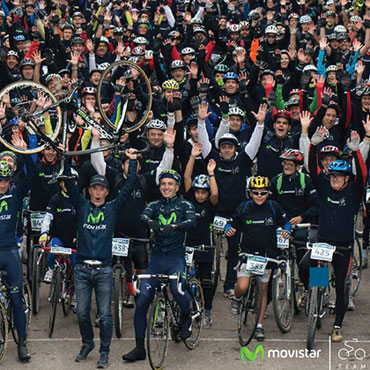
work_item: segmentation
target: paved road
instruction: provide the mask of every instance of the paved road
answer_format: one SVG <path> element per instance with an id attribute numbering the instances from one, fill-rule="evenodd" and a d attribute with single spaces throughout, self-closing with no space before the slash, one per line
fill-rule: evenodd
<path id="1" fill-rule="evenodd" d="M 329 335 L 334 317 L 328 314 L 324 318 L 322 328 L 317 331 L 314 356 L 305 354 L 306 318 L 303 314 L 294 317 L 293 327 L 290 333 L 281 334 L 275 323 L 271 307 L 268 308 L 268 316 L 264 323 L 266 339 L 263 343 L 264 355 L 262 360 L 259 356 L 252 362 L 242 362 L 239 355 L 240 347 L 237 339 L 236 318 L 229 311 L 230 300 L 222 296 L 221 290 L 216 294 L 213 311 L 214 321 L 211 327 L 203 331 L 201 343 L 197 349 L 189 352 L 182 343 L 170 343 L 165 369 L 181 370 L 185 369 L 240 370 L 238 369 L 307 370 L 347 370 L 370 369 L 370 270 L 365 270 L 360 290 L 355 300 L 356 308 L 355 312 L 347 312 L 344 323 L 344 333 L 346 339 L 358 338 L 359 342 L 353 345 L 354 350 L 342 344 L 330 344 Z M 76 316 L 72 312 L 66 319 L 63 315 L 62 308 L 58 306 L 58 312 L 55 331 L 52 339 L 48 339 L 48 317 L 47 286 L 42 285 L 42 301 L 39 314 L 33 317 L 32 328 L 28 343 L 32 358 L 29 364 L 21 364 L 16 359 L 16 347 L 13 341 L 9 342 L 8 351 L 0 367 L 9 370 L 27 369 L 48 370 L 93 369 L 98 358 L 99 339 L 96 340 L 96 348 L 84 364 L 76 364 L 74 359 L 81 345 Z M 133 318 L 134 309 L 125 309 L 125 331 L 123 339 L 114 338 L 111 347 L 110 368 L 141 369 L 150 369 L 148 360 L 132 364 L 124 364 L 121 358 L 122 354 L 132 349 L 134 345 Z M 252 352 L 257 344 L 254 340 L 248 347 Z M 349 358 L 346 358 L 345 348 L 350 349 Z M 95 332 L 98 339 L 99 332 L 97 328 Z M 356 350 L 357 359 L 353 356 Z"/>

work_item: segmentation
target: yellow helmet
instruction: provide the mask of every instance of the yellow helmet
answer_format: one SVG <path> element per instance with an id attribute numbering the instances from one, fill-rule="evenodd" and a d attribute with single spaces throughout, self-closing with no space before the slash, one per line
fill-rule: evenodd
<path id="1" fill-rule="evenodd" d="M 170 90 L 179 90 L 179 85 L 175 80 L 171 79 L 169 80 L 167 80 L 162 83 L 162 89 L 165 90 L 169 89 Z"/>
<path id="2" fill-rule="evenodd" d="M 254 189 L 269 188 L 269 179 L 266 177 L 258 176 L 254 176 L 256 177 L 252 177 L 249 182 L 249 189 Z"/>

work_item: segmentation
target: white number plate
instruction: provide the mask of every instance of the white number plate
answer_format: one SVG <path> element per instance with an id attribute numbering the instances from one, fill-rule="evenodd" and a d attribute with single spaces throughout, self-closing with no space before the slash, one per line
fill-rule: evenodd
<path id="1" fill-rule="evenodd" d="M 224 231 L 224 229 L 227 223 L 227 219 L 219 216 L 215 216 L 213 222 L 213 229 L 217 231 Z"/>
<path id="2" fill-rule="evenodd" d="M 185 258 L 186 264 L 186 265 L 190 267 L 191 266 L 192 266 L 193 259 L 194 255 L 194 248 L 191 248 L 190 247 L 186 248 Z"/>
<path id="3" fill-rule="evenodd" d="M 31 223 L 31 227 L 32 231 L 36 231 L 37 232 L 41 231 L 42 223 L 44 218 L 44 214 L 36 213 L 32 213 L 30 216 Z"/>
<path id="4" fill-rule="evenodd" d="M 127 257 L 128 255 L 129 245 L 130 239 L 124 238 L 113 238 L 112 245 L 112 253 L 114 256 L 118 256 Z"/>
<path id="5" fill-rule="evenodd" d="M 281 234 L 283 230 L 280 228 L 276 231 L 277 235 L 277 247 L 281 249 L 285 249 L 289 248 L 289 239 L 285 239 Z"/>
<path id="6" fill-rule="evenodd" d="M 319 260 L 324 261 L 331 262 L 333 257 L 333 254 L 336 248 L 335 246 L 332 246 L 326 243 L 313 243 L 311 251 L 311 259 Z"/>
<path id="7" fill-rule="evenodd" d="M 72 250 L 71 248 L 67 248 L 58 246 L 52 246 L 54 247 L 50 247 L 50 252 L 48 253 L 55 254 L 61 254 L 70 255 L 72 254 Z"/>
<path id="8" fill-rule="evenodd" d="M 254 256 L 252 257 L 248 257 L 246 265 L 246 271 L 256 274 L 261 275 L 263 275 L 268 261 L 266 258 L 258 256 Z"/>

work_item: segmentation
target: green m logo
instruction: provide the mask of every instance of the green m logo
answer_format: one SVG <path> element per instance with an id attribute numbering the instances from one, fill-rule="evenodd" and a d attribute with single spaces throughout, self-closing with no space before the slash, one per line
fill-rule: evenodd
<path id="1" fill-rule="evenodd" d="M 252 362 L 256 359 L 258 354 L 259 354 L 261 359 L 263 359 L 264 355 L 264 350 L 262 345 L 260 344 L 258 344 L 254 349 L 254 351 L 252 352 L 246 347 L 242 347 L 240 350 L 240 358 L 242 362 L 245 362 L 245 360 Z"/>
<path id="2" fill-rule="evenodd" d="M 252 224 L 252 220 L 246 220 L 246 224 L 249 225 L 247 224 Z"/>
<path id="3" fill-rule="evenodd" d="M 104 213 L 101 211 L 99 211 L 98 215 L 96 217 L 90 212 L 87 219 L 87 223 L 93 224 L 97 224 L 101 221 L 104 221 Z"/>
<path id="4" fill-rule="evenodd" d="M 2 213 L 3 209 L 6 211 L 8 211 L 8 203 L 4 200 L 3 200 L 0 205 L 0 213 Z"/>
<path id="5" fill-rule="evenodd" d="M 158 217 L 159 221 L 159 225 L 165 225 L 163 226 L 170 225 L 172 223 L 176 223 L 177 217 L 175 213 L 176 212 L 171 212 L 170 216 L 167 220 L 161 213 Z"/>

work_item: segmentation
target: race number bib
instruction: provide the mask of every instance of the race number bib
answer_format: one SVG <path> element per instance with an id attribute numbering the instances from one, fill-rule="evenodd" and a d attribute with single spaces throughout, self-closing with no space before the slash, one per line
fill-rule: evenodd
<path id="1" fill-rule="evenodd" d="M 128 255 L 129 245 L 130 239 L 124 238 L 113 238 L 112 245 L 112 255 L 117 256 L 127 257 Z"/>
<path id="2" fill-rule="evenodd" d="M 248 257 L 246 265 L 246 271 L 247 271 L 254 274 L 263 275 L 268 261 L 266 258 L 258 256 L 254 256 L 252 257 Z"/>
<path id="3" fill-rule="evenodd" d="M 71 248 L 67 248 L 59 246 L 51 246 L 50 249 L 49 253 L 54 254 L 59 254 L 70 255 L 72 254 L 72 250 Z"/>
<path id="4" fill-rule="evenodd" d="M 45 215 L 40 213 L 33 213 L 30 215 L 31 229 L 32 231 L 39 232 L 41 231 L 42 223 Z"/>
<path id="5" fill-rule="evenodd" d="M 187 247 L 186 250 L 185 257 L 186 265 L 190 267 L 192 266 L 193 259 L 194 255 L 194 248 Z"/>
<path id="6" fill-rule="evenodd" d="M 331 262 L 333 257 L 333 254 L 336 248 L 335 246 L 332 246 L 326 243 L 314 243 L 312 244 L 311 255 L 311 259 L 319 260 L 324 261 Z"/>
<path id="7" fill-rule="evenodd" d="M 289 239 L 285 239 L 281 234 L 283 230 L 280 228 L 276 230 L 277 238 L 277 247 L 281 249 L 285 249 L 289 248 Z"/>
<path id="8" fill-rule="evenodd" d="M 219 216 L 215 216 L 213 222 L 213 229 L 217 231 L 224 231 L 224 229 L 227 223 L 227 219 Z"/>

